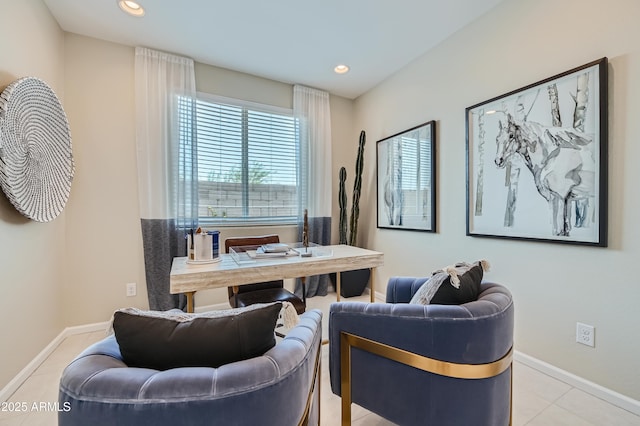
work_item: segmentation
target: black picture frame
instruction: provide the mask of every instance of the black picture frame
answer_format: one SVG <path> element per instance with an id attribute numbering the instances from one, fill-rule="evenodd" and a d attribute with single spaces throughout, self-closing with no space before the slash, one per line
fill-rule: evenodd
<path id="1" fill-rule="evenodd" d="M 436 232 L 436 177 L 435 168 L 436 122 L 432 120 L 378 141 L 376 145 L 377 185 L 377 228 L 432 232 Z"/>
<path id="2" fill-rule="evenodd" d="M 466 236 L 506 238 L 607 247 L 608 179 L 607 155 L 608 137 L 608 61 L 606 57 L 466 108 L 466 215 L 467 219 Z"/>

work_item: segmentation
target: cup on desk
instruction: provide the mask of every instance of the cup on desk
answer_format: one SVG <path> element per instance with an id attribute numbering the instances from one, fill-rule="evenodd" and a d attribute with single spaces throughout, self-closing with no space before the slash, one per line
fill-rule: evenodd
<path id="1" fill-rule="evenodd" d="M 213 260 L 219 256 L 219 231 L 210 231 L 206 233 L 187 234 L 187 238 L 188 256 L 190 260 L 197 261 L 202 261 Z"/>

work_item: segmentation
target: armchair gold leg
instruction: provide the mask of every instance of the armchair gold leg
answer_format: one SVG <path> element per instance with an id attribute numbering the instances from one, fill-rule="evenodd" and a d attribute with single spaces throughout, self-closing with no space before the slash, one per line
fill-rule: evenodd
<path id="1" fill-rule="evenodd" d="M 347 333 L 341 333 L 341 350 L 340 352 L 341 360 L 341 422 L 342 426 L 349 426 L 351 423 L 351 349 Z"/>
<path id="2" fill-rule="evenodd" d="M 513 369 L 513 363 L 511 363 L 510 368 L 511 366 L 510 375 L 510 386 L 509 393 L 510 391 L 509 411 L 509 426 L 512 426 L 513 422 L 513 378 L 514 374 Z"/>
<path id="3" fill-rule="evenodd" d="M 321 376 L 321 368 L 322 346 L 320 342 L 318 346 L 315 362 L 314 374 L 308 396 L 307 401 L 303 415 L 301 419 L 298 424 L 298 426 L 309 426 L 309 419 L 311 412 L 311 404 L 313 396 L 314 391 L 317 384 L 317 390 L 318 398 L 317 396 L 318 410 L 318 425 L 320 425 L 321 399 Z"/>
<path id="4" fill-rule="evenodd" d="M 351 424 L 351 405 L 352 401 L 351 388 L 351 348 L 355 347 L 373 354 L 428 372 L 452 378 L 467 379 L 483 379 L 497 376 L 512 366 L 513 352 L 513 347 L 500 359 L 486 364 L 462 364 L 442 361 L 420 355 L 382 343 L 344 332 L 340 332 L 341 402 L 341 408 L 342 426 L 347 426 Z M 512 425 L 513 372 L 511 368 L 510 373 L 510 400 L 509 425 Z"/>
<path id="5" fill-rule="evenodd" d="M 321 420 L 321 406 L 322 388 L 321 383 L 322 381 L 320 376 L 320 380 L 318 382 L 318 395 L 317 399 L 318 409 L 318 426 L 322 425 Z M 321 355 L 322 349 L 322 343 L 321 341 L 321 346 L 319 350 L 320 352 L 319 367 L 320 372 L 318 373 L 321 377 L 322 367 Z"/>

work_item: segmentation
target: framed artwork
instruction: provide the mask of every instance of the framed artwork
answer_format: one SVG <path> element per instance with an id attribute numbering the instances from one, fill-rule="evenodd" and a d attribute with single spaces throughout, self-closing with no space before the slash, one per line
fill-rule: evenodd
<path id="1" fill-rule="evenodd" d="M 435 208 L 435 121 L 430 121 L 377 142 L 377 228 L 383 228 L 435 232 L 436 219 Z"/>
<path id="2" fill-rule="evenodd" d="M 467 235 L 508 238 L 600 246 L 607 247 L 607 57 L 598 60 L 473 106 L 466 108 Z"/>

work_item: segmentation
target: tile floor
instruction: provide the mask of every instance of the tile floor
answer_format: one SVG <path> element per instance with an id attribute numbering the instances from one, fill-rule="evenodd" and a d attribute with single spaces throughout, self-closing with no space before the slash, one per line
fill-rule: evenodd
<path id="1" fill-rule="evenodd" d="M 514 403 L 513 420 L 514 426 L 603 426 L 608 425 L 615 426 L 640 425 L 640 417 L 617 407 L 526 366 L 516 362 L 514 366 Z M 65 366 L 80 352 L 88 346 L 104 337 L 104 332 L 92 332 L 67 337 L 46 360 L 10 398 L 6 403 L 26 403 L 30 409 L 33 403 L 48 402 L 56 402 L 59 377 Z M 322 426 L 334 426 L 340 424 L 340 399 L 331 393 L 328 374 L 328 347 L 323 345 L 321 416 Z M 14 412 L 0 411 L 0 426 L 51 426 L 57 424 L 57 412 L 44 410 L 42 411 Z M 352 410 L 353 426 L 388 426 L 393 424 L 355 405 Z M 308 301 L 310 308 L 318 307 L 325 312 L 325 319 L 329 303 L 335 299 L 335 294 L 322 298 L 313 298 Z M 367 300 L 369 296 L 365 295 L 360 300 Z"/>

